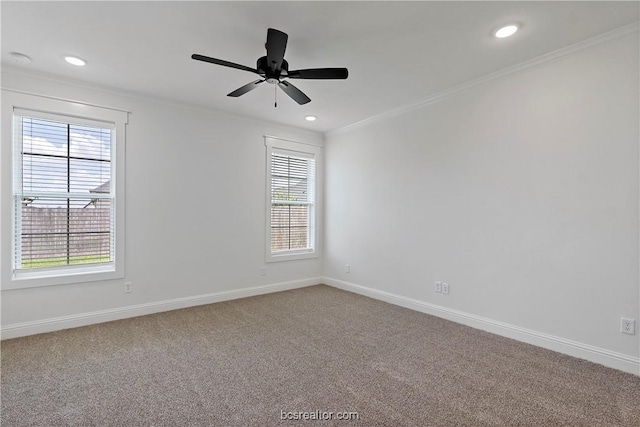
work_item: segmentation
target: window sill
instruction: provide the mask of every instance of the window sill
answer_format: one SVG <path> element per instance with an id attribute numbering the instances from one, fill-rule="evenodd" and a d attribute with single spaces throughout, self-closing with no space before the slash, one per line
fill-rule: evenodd
<path id="1" fill-rule="evenodd" d="M 124 275 L 116 268 L 114 263 L 96 266 L 83 266 L 59 269 L 23 271 L 15 273 L 9 282 L 2 285 L 2 291 L 60 285 L 118 279 L 124 278 Z"/>
<path id="2" fill-rule="evenodd" d="M 309 251 L 285 251 L 267 254 L 266 262 L 268 263 L 275 262 L 290 261 L 294 260 L 318 258 L 318 253 L 314 250 Z"/>

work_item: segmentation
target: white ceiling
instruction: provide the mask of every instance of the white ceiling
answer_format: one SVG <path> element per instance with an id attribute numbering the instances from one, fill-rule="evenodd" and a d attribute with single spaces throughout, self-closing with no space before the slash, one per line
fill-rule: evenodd
<path id="1" fill-rule="evenodd" d="M 437 92 L 639 20 L 639 2 L 219 2 L 1 2 L 2 64 L 152 96 L 324 132 L 348 125 L 402 106 L 418 102 Z M 321 67 L 348 67 L 349 79 L 330 81 L 296 80 L 295 84 L 313 100 L 301 107 L 279 90 L 277 109 L 273 106 L 274 88 L 266 84 L 239 98 L 229 98 L 225 94 L 257 78 L 254 74 L 191 60 L 191 54 L 197 53 L 253 67 L 258 57 L 265 55 L 264 44 L 269 26 L 290 34 L 285 58 L 293 69 Z M 518 22 L 522 29 L 511 39 L 496 39 L 491 33 L 497 26 Z M 85 59 L 88 65 L 82 69 L 68 65 L 61 59 L 66 55 L 75 55 Z M 9 52 L 21 52 L 33 58 L 29 65 L 15 64 Z M 303 119 L 306 114 L 318 115 L 318 120 L 310 124 Z"/>

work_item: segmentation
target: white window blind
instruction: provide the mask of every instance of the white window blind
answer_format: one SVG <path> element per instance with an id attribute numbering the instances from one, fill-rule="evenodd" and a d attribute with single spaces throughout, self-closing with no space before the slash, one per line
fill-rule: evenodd
<path id="1" fill-rule="evenodd" d="M 313 147 L 290 142 L 286 144 L 277 142 L 268 146 L 268 195 L 270 202 L 268 213 L 268 259 L 272 261 L 279 259 L 291 259 L 286 256 L 302 256 L 315 253 L 316 219 L 316 167 L 317 147 Z M 288 148 L 283 148 L 277 145 L 284 145 Z"/>
<path id="2" fill-rule="evenodd" d="M 71 269 L 76 266 L 113 264 L 115 258 L 115 190 L 112 163 L 113 141 L 115 130 L 110 124 L 38 113 L 21 110 L 15 110 L 14 117 L 14 273 L 37 269 L 41 271 Z"/>

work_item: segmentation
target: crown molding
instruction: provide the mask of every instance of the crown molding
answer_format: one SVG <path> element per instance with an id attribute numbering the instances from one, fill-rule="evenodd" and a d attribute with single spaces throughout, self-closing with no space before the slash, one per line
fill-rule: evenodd
<path id="1" fill-rule="evenodd" d="M 330 131 L 325 133 L 325 139 L 363 127 L 379 121 L 417 110 L 486 83 L 562 59 L 606 44 L 637 36 L 640 29 L 640 22 L 636 22 L 559 49 L 526 61 L 502 69 L 435 93 L 420 101 L 400 106 L 382 113 Z"/>

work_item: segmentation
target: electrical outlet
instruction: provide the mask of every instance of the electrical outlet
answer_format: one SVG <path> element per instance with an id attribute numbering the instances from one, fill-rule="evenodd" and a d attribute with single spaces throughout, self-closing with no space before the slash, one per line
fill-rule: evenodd
<path id="1" fill-rule="evenodd" d="M 435 292 L 441 293 L 442 291 L 442 283 L 437 281 L 435 283 Z"/>
<path id="2" fill-rule="evenodd" d="M 621 333 L 623 333 L 633 335 L 635 334 L 635 319 L 621 318 Z"/>
<path id="3" fill-rule="evenodd" d="M 350 266 L 349 264 L 345 264 L 345 271 L 346 273 L 350 273 Z"/>
<path id="4" fill-rule="evenodd" d="M 443 282 L 442 285 L 442 293 L 447 294 L 449 294 L 449 284 Z"/>
<path id="5" fill-rule="evenodd" d="M 131 293 L 132 291 L 132 282 L 124 282 L 124 292 L 127 293 Z"/>
<path id="6" fill-rule="evenodd" d="M 261 276 L 266 276 L 267 272 L 266 271 L 266 267 L 264 266 L 260 268 L 260 272 Z"/>

